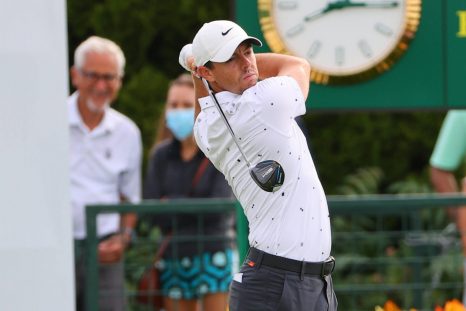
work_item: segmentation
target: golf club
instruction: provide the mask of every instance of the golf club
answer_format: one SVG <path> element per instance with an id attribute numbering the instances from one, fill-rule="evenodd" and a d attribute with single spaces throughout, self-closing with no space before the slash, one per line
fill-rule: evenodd
<path id="1" fill-rule="evenodd" d="M 219 112 L 232 137 L 247 165 L 250 174 L 255 183 L 262 189 L 267 192 L 274 192 L 280 189 L 285 179 L 285 174 L 282 166 L 277 162 L 273 160 L 265 160 L 253 165 L 249 162 L 240 145 L 221 107 L 211 89 L 207 81 L 203 78 L 202 79 L 203 83 Z"/>

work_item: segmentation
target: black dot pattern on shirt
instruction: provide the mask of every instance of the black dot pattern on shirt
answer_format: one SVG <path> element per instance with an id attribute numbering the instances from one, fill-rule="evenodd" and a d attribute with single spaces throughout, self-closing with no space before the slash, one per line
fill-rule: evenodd
<path id="1" fill-rule="evenodd" d="M 282 196 L 286 195 L 284 194 L 286 193 L 282 192 Z"/>
<path id="2" fill-rule="evenodd" d="M 251 208 L 254 208 L 255 204 L 253 204 Z"/>
<path id="3" fill-rule="evenodd" d="M 272 218 L 272 222 L 274 219 L 275 218 Z"/>
<path id="4" fill-rule="evenodd" d="M 300 245 L 302 248 L 304 244 L 302 241 Z"/>
<path id="5" fill-rule="evenodd" d="M 296 103 L 298 100 L 296 97 L 295 99 Z"/>
<path id="6" fill-rule="evenodd" d="M 237 162 L 241 162 L 241 160 L 239 159 L 237 159 Z"/>
<path id="7" fill-rule="evenodd" d="M 264 132 L 265 131 L 268 129 L 264 128 Z"/>
<path id="8" fill-rule="evenodd" d="M 262 154 L 258 154 L 258 157 L 262 157 Z"/>
<path id="9" fill-rule="evenodd" d="M 273 102 L 269 104 L 272 106 L 275 104 Z"/>
<path id="10" fill-rule="evenodd" d="M 303 212 L 304 210 L 301 206 L 300 210 Z"/>

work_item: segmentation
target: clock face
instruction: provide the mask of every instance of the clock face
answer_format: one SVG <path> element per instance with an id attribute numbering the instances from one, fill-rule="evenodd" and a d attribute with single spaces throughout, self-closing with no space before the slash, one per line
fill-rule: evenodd
<path id="1" fill-rule="evenodd" d="M 272 51 L 300 56 L 308 60 L 312 69 L 311 79 L 318 83 L 329 84 L 349 83 L 364 80 L 388 70 L 403 53 L 407 49 L 409 41 L 413 38 L 418 26 L 421 12 L 421 0 L 258 0 L 260 21 L 264 36 Z"/>

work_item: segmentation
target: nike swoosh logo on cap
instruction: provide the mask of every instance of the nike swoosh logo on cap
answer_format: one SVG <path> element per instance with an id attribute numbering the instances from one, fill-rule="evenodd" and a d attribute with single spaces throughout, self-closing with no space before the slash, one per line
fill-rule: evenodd
<path id="1" fill-rule="evenodd" d="M 225 36 L 233 29 L 233 27 L 224 32 L 222 32 L 222 35 Z"/>

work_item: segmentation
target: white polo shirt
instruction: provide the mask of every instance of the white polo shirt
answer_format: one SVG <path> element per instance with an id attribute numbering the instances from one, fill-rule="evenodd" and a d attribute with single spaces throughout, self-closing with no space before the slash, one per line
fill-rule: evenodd
<path id="1" fill-rule="evenodd" d="M 285 174 L 284 184 L 276 193 L 270 193 L 260 189 L 250 177 L 246 164 L 211 99 L 206 97 L 200 99 L 201 111 L 197 118 L 194 128 L 195 139 L 203 152 L 224 175 L 242 206 L 249 222 L 249 245 L 269 253 L 289 258 L 314 262 L 323 261 L 329 256 L 331 247 L 331 237 L 329 215 L 325 194 L 318 177 L 305 138 L 294 118 L 305 113 L 305 101 L 298 85 L 294 79 L 283 76 L 263 80 L 239 95 L 224 91 L 216 94 L 218 100 L 249 161 L 253 164 L 265 160 L 275 160 L 283 166 Z"/>
<path id="2" fill-rule="evenodd" d="M 113 109 L 108 108 L 101 123 L 91 131 L 84 125 L 78 110 L 77 103 L 78 93 L 76 92 L 68 98 L 70 141 L 70 160 L 71 198 L 73 217 L 74 239 L 82 239 L 86 238 L 85 217 L 85 206 L 92 204 L 116 204 L 120 202 L 120 195 L 130 202 L 135 203 L 139 202 L 141 197 L 141 163 L 142 147 L 140 131 L 133 121 Z M 102 214 L 97 217 L 97 231 L 99 237 L 120 231 L 120 214 Z"/>

